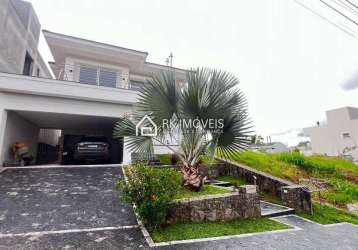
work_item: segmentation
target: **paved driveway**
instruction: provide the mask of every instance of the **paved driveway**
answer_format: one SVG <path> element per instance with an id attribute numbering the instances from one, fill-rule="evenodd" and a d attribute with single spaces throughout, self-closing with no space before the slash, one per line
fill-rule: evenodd
<path id="1" fill-rule="evenodd" d="M 109 249 L 112 243 L 117 246 L 136 248 L 144 244 L 144 240 L 140 231 L 137 227 L 137 223 L 131 207 L 120 200 L 121 193 L 115 187 L 116 182 L 122 177 L 122 169 L 118 167 L 68 167 L 54 168 L 8 169 L 0 174 L 0 249 L 39 249 L 39 241 L 44 249 L 58 249 L 62 247 L 69 249 L 77 249 L 80 243 L 85 241 L 88 248 L 93 249 L 96 244 L 106 243 L 105 249 Z M 48 240 L 55 237 L 60 239 L 56 244 L 43 244 Z M 71 239 L 75 234 L 79 240 L 66 244 L 66 240 Z M 108 237 L 113 238 L 112 242 L 104 240 Z"/>
<path id="2" fill-rule="evenodd" d="M 115 187 L 116 181 L 122 177 L 121 167 L 98 167 L 94 168 L 84 167 L 69 168 L 23 169 L 9 169 L 4 172 L 0 173 L 0 250 L 7 249 L 11 250 L 24 249 L 34 250 L 49 249 L 137 249 L 148 248 L 143 236 L 139 229 L 131 207 L 119 201 L 121 194 Z M 357 249 L 358 243 L 358 227 L 350 224 L 340 224 L 328 226 L 319 225 L 291 215 L 275 219 L 299 228 L 298 230 L 275 233 L 255 234 L 251 236 L 241 236 L 222 239 L 193 242 L 159 247 L 156 249 L 206 249 L 296 249 L 300 250 L 317 249 Z"/>

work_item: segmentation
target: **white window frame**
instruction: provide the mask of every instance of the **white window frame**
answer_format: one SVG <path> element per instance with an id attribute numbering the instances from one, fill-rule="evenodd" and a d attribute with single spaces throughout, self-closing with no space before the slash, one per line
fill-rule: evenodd
<path id="1" fill-rule="evenodd" d="M 100 69 L 117 72 L 117 76 L 115 89 L 116 88 L 124 88 L 124 82 L 126 81 L 125 77 L 126 73 L 124 72 L 128 71 L 128 69 L 123 67 L 118 66 L 109 64 L 99 63 L 94 61 L 90 61 L 81 59 L 67 57 L 68 60 L 73 62 L 74 71 L 73 74 L 73 78 L 76 82 L 80 82 L 80 69 L 81 65 L 91 67 L 96 67 L 97 69 L 97 83 L 96 85 L 92 85 L 90 86 L 95 86 L 107 88 L 114 88 L 112 87 L 101 86 L 99 83 L 99 75 Z"/>

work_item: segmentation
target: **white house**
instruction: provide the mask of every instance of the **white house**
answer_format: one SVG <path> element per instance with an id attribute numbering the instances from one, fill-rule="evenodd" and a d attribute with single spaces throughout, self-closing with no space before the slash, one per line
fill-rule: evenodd
<path id="1" fill-rule="evenodd" d="M 175 70 L 178 85 L 185 81 L 185 70 L 152 63 L 146 61 L 148 53 L 140 51 L 97 42 L 47 31 L 42 31 L 55 60 L 51 65 L 55 79 L 51 79 L 51 75 L 41 68 L 38 75 L 37 65 L 43 65 L 34 59 L 40 57 L 36 49 L 25 46 L 21 50 L 21 55 L 11 58 L 3 55 L 8 53 L 16 43 L 3 42 L 10 37 L 16 37 L 24 44 L 29 35 L 17 36 L 16 28 L 11 26 L 6 32 L 6 36 L 0 35 L 0 53 L 2 62 L 0 70 L 0 164 L 12 159 L 10 148 L 12 144 L 18 141 L 24 142 L 29 145 L 32 154 L 36 156 L 37 147 L 40 129 L 54 129 L 62 131 L 60 146 L 64 148 L 70 135 L 100 134 L 106 135 L 108 139 L 112 138 L 113 125 L 121 116 L 133 112 L 137 101 L 138 91 L 152 75 L 164 70 Z M 0 3 L 0 24 L 5 17 L 10 26 L 14 21 L 20 18 L 13 3 L 25 4 L 31 12 L 29 20 L 37 20 L 30 4 L 19 0 L 7 0 Z M 112 140 L 114 162 L 130 162 L 130 154 L 120 142 Z M 30 54 L 32 59 L 31 74 L 25 74 L 25 68 L 29 66 L 26 61 L 26 54 Z M 40 32 L 33 32 L 32 36 L 36 42 Z M 4 5 L 9 10 L 4 10 Z M 0 25 L 0 30 L 4 26 Z M 16 69 L 16 65 L 21 67 Z"/>
<path id="2" fill-rule="evenodd" d="M 357 137 L 358 139 L 358 108 L 348 107 L 345 107 L 337 109 L 326 111 L 327 122 L 324 125 L 319 123 L 315 126 L 304 129 L 304 133 L 311 138 L 312 153 L 323 154 L 331 156 L 352 156 L 354 160 L 358 160 Z"/>

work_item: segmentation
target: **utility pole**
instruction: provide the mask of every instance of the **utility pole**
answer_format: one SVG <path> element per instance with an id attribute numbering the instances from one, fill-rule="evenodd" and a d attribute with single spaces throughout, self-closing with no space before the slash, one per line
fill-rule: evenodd
<path id="1" fill-rule="evenodd" d="M 172 62 L 173 64 L 173 56 L 172 51 L 169 56 L 170 67 L 171 67 L 173 66 Z"/>

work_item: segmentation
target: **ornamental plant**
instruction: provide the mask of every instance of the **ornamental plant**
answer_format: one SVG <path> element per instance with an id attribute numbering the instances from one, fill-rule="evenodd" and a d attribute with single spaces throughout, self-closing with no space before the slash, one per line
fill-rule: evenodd
<path id="1" fill-rule="evenodd" d="M 118 182 L 118 186 L 123 192 L 125 202 L 136 205 L 136 211 L 143 222 L 147 226 L 150 231 L 155 229 L 165 222 L 168 208 L 170 208 L 171 203 L 181 186 L 182 177 L 180 173 L 171 169 L 157 169 L 153 167 L 149 167 L 142 164 L 138 164 L 124 168 L 127 178 L 127 182 L 123 180 Z"/>
<path id="2" fill-rule="evenodd" d="M 201 155 L 209 155 L 212 159 L 215 153 L 229 159 L 235 152 L 245 150 L 250 142 L 251 126 L 247 108 L 247 102 L 245 96 L 239 87 L 239 79 L 234 75 L 225 71 L 206 68 L 199 68 L 186 71 L 186 83 L 177 83 L 175 75 L 175 69 L 171 68 L 158 75 L 151 77 L 140 91 L 137 109 L 130 117 L 124 117 L 115 124 L 114 133 L 114 138 L 125 138 L 125 145 L 130 151 L 144 155 L 153 155 L 153 142 L 166 147 L 180 159 L 183 176 L 183 185 L 192 191 L 199 191 L 206 180 L 199 173 L 200 159 Z M 136 124 L 145 116 L 149 117 L 153 124 L 157 126 L 157 136 L 148 136 L 138 135 Z M 168 138 L 179 141 L 179 150 L 167 144 Z"/>

